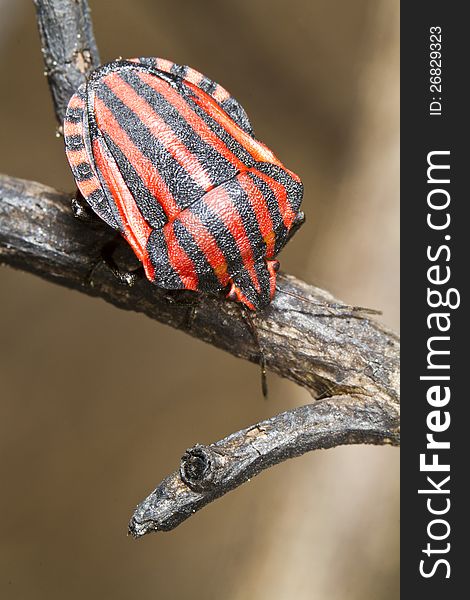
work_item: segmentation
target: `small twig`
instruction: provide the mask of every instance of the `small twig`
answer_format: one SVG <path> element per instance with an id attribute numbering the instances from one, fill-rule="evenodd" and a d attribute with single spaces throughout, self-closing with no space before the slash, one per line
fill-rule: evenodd
<path id="1" fill-rule="evenodd" d="M 166 531 L 174 528 L 204 506 L 268 468 L 289 458 L 296 457 L 313 450 L 347 444 L 366 443 L 399 445 L 399 423 L 398 410 L 394 413 L 372 398 L 348 396 L 335 396 L 328 399 L 283 413 L 232 435 L 209 446 L 198 445 L 186 451 L 181 460 L 180 469 L 169 476 L 137 507 L 129 525 L 129 532 L 137 538 L 154 531 Z"/>

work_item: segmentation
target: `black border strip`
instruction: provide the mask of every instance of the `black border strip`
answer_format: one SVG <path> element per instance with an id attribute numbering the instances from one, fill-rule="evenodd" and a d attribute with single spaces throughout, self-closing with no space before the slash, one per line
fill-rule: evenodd
<path id="1" fill-rule="evenodd" d="M 468 102 L 464 89 L 468 72 L 467 23 L 464 17 L 464 3 L 428 1 L 424 2 L 402 2 L 401 7 L 401 100 L 402 352 L 402 450 L 401 527 L 402 599 L 449 599 L 464 596 L 466 573 L 466 531 L 469 523 L 462 511 L 469 502 L 465 492 L 468 468 L 465 463 L 469 452 L 467 426 L 467 409 L 470 399 L 465 387 L 465 372 L 469 371 L 467 341 L 469 328 L 465 318 L 465 306 L 468 295 L 468 218 L 466 209 L 470 199 L 465 184 L 470 167 Z M 431 27 L 440 28 L 441 88 L 430 89 L 431 68 L 436 68 L 436 64 L 430 65 L 432 48 Z M 454 305 L 460 296 L 460 306 L 454 309 L 442 306 L 432 309 L 430 302 L 438 303 L 439 296 L 435 294 L 428 298 L 428 288 L 446 294 L 451 288 L 450 299 Z M 425 462 L 429 464 L 434 459 L 450 466 L 449 472 L 420 470 L 420 454 L 426 454 Z M 450 443 L 450 449 L 427 449 L 427 434 L 433 434 L 433 439 Z M 428 159 L 434 163 L 449 164 L 451 169 L 431 169 L 429 183 L 427 178 Z M 448 227 L 435 230 L 427 221 L 429 213 L 431 223 L 441 225 L 451 218 Z M 428 202 L 445 205 L 448 194 L 449 206 L 440 210 L 430 208 Z M 447 350 L 449 354 L 429 355 L 428 343 L 432 349 Z M 449 380 L 420 379 L 421 376 L 449 376 Z M 450 401 L 438 403 L 448 386 Z M 430 279 L 445 279 L 450 274 L 447 283 L 431 283 Z M 446 313 L 449 317 L 429 317 L 434 313 Z M 442 327 L 449 325 L 448 331 L 438 331 L 438 320 Z M 436 485 L 442 490 L 448 489 L 450 493 L 436 493 Z M 433 336 L 446 336 L 450 339 L 432 339 Z M 435 491 L 419 494 L 418 489 Z M 433 386 L 438 386 L 434 392 L 427 392 Z M 432 430 L 442 426 L 442 433 Z M 438 151 L 450 154 L 428 154 Z M 430 513 L 445 510 L 441 515 Z M 449 183 L 437 182 L 449 178 Z"/>

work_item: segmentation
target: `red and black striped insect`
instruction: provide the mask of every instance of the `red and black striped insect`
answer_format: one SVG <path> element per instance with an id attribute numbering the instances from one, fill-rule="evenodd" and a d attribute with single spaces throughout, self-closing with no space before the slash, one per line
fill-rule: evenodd
<path id="1" fill-rule="evenodd" d="M 193 69 L 157 57 L 114 61 L 95 70 L 69 101 L 64 124 L 66 153 L 80 192 L 93 211 L 127 240 L 143 267 L 147 278 L 161 288 L 219 292 L 225 289 L 228 297 L 254 310 L 267 306 L 275 294 L 278 263 L 275 257 L 305 218 L 299 210 L 304 188 L 298 176 L 286 168 L 266 146 L 255 139 L 251 125 L 244 109 L 224 88 Z"/>

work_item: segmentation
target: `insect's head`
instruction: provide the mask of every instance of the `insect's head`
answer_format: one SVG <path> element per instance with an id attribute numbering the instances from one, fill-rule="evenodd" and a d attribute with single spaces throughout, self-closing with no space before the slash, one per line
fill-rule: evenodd
<path id="1" fill-rule="evenodd" d="M 250 265 L 246 266 L 235 274 L 231 276 L 231 284 L 227 296 L 231 300 L 239 302 L 246 306 L 252 310 L 258 310 L 267 306 L 271 301 L 274 295 L 276 287 L 276 274 L 279 269 L 279 262 L 275 260 L 266 260 L 261 258 Z"/>

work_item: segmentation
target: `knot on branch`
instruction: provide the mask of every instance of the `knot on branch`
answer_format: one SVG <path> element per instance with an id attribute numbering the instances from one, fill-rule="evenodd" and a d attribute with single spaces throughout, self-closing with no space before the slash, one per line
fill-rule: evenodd
<path id="1" fill-rule="evenodd" d="M 180 470 L 180 475 L 183 482 L 192 490 L 196 492 L 200 492 L 209 491 L 217 487 L 218 479 L 217 475 L 223 466 L 223 457 L 211 447 L 198 444 L 185 452 L 181 459 Z"/>

